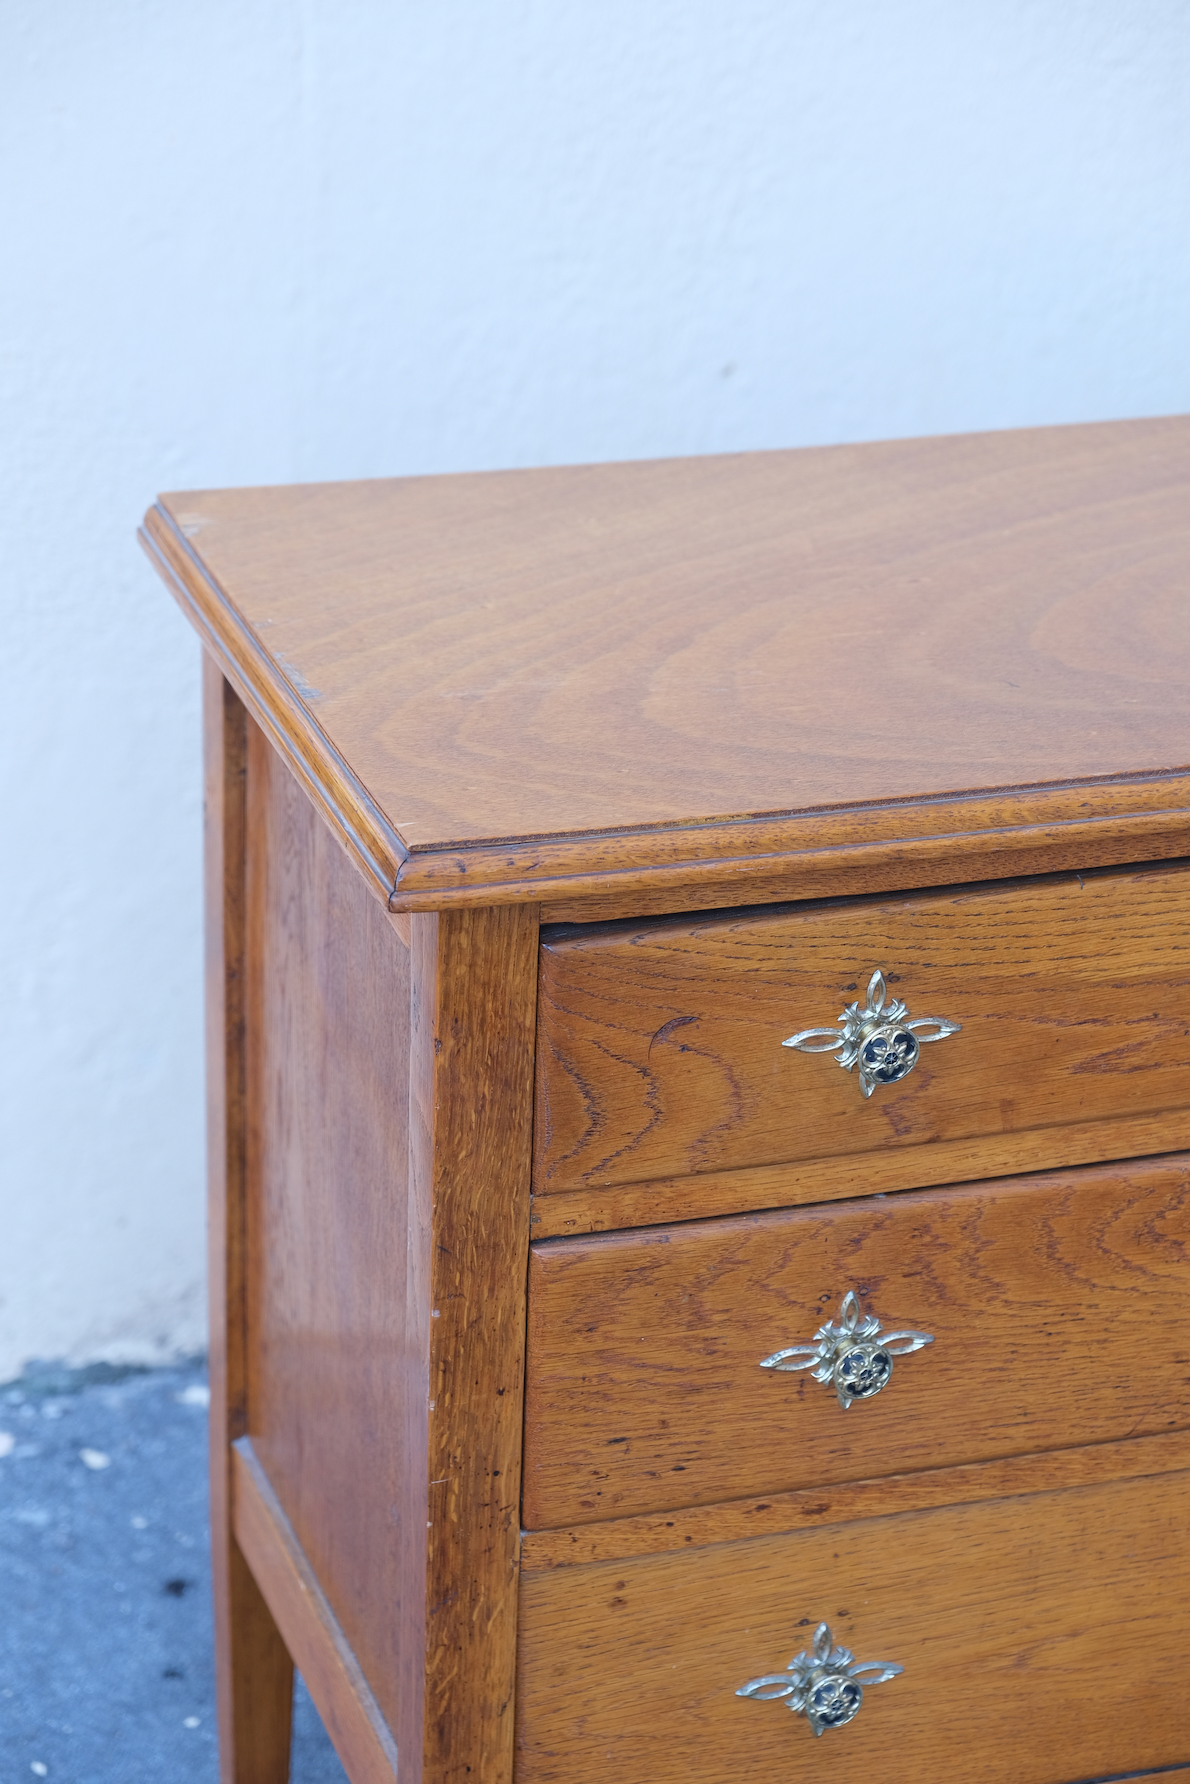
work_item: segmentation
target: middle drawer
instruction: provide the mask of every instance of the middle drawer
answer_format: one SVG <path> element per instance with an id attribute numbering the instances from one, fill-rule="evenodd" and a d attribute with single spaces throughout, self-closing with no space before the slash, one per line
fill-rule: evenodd
<path id="1" fill-rule="evenodd" d="M 1190 1154 L 742 1217 L 537 1244 L 531 1247 L 523 1518 L 526 1528 L 553 1527 L 1190 1427 Z M 813 1342 L 820 1325 L 836 1323 L 847 1292 L 889 1332 L 915 1329 L 934 1341 L 900 1360 L 876 1396 L 842 1408 L 834 1385 L 760 1366 L 773 1352 Z"/>

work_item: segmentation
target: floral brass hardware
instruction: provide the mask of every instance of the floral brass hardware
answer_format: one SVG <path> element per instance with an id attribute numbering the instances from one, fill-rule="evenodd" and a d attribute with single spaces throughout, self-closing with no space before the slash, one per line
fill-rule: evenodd
<path id="1" fill-rule="evenodd" d="M 821 1736 L 827 1729 L 843 1726 L 854 1718 L 862 1705 L 864 1687 L 888 1681 L 905 1671 L 900 1664 L 880 1662 L 856 1663 L 852 1652 L 842 1647 L 833 1647 L 830 1627 L 823 1621 L 815 1631 L 810 1651 L 794 1655 L 785 1672 L 761 1675 L 735 1691 L 737 1696 L 768 1700 L 784 1700 L 793 1713 L 806 1715 L 815 1736 Z"/>
<path id="2" fill-rule="evenodd" d="M 935 1341 L 932 1334 L 909 1330 L 883 1332 L 881 1321 L 871 1313 L 861 1314 L 858 1296 L 850 1289 L 841 1302 L 838 1324 L 830 1320 L 818 1329 L 812 1342 L 781 1349 L 759 1362 L 762 1368 L 791 1372 L 810 1369 L 816 1381 L 833 1385 L 844 1411 L 856 1400 L 871 1399 L 886 1386 L 892 1374 L 894 1357 L 907 1355 Z"/>
<path id="3" fill-rule="evenodd" d="M 838 1052 L 837 1064 L 850 1072 L 858 1063 L 861 1092 L 867 1099 L 879 1085 L 899 1082 L 916 1066 L 922 1044 L 938 1041 L 961 1031 L 961 1024 L 937 1017 L 909 1018 L 907 1005 L 898 998 L 886 1003 L 887 987 L 882 970 L 876 969 L 869 983 L 865 1008 L 854 1001 L 841 1012 L 838 1026 L 805 1029 L 783 1041 L 781 1045 L 810 1053 Z"/>

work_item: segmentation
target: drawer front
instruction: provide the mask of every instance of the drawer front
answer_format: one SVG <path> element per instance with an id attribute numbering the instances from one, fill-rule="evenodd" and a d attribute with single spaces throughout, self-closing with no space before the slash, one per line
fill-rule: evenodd
<path id="1" fill-rule="evenodd" d="M 1162 1159 L 619 1234 L 539 1243 L 531 1249 L 524 1473 L 524 1524 L 547 1528 L 1186 1428 L 1190 1419 L 1190 1155 Z M 890 1330 L 915 1329 L 933 1336 L 931 1345 L 894 1361 L 892 1376 L 873 1398 L 842 1408 L 835 1389 L 810 1375 L 761 1368 L 761 1358 L 812 1340 L 822 1321 L 837 1323 L 848 1290 Z"/>
<path id="2" fill-rule="evenodd" d="M 538 1196 L 699 1173 L 872 1154 L 1182 1109 L 1190 1102 L 1190 872 L 1169 865 L 928 893 L 628 925 L 610 924 L 546 935 L 541 955 L 535 1175 Z M 909 1075 L 863 1098 L 857 1071 L 781 1045 L 794 1033 L 835 1024 L 846 1004 L 863 1001 L 876 968 L 914 1019 L 937 1016 L 961 1024 L 961 1032 L 922 1049 Z M 903 1186 L 913 1186 L 913 1159 L 907 1156 Z"/>
<path id="3" fill-rule="evenodd" d="M 748 1784 L 854 1784 L 1059 1784 L 1190 1764 L 1184 1652 L 1190 1636 L 1188 1473 L 875 1519 L 680 1553 L 521 1576 L 516 1784 L 717 1784 L 744 1777 Z M 809 1644 L 820 1619 L 860 1662 L 898 1662 L 904 1674 L 866 1690 L 856 1719 L 815 1739 L 805 1718 L 777 1702 L 737 1697 L 736 1690 L 759 1675 L 781 1672 Z"/>

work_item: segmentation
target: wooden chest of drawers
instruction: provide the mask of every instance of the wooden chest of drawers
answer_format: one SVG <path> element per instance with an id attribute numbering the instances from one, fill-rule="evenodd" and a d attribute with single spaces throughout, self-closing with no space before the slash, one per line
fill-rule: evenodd
<path id="1" fill-rule="evenodd" d="M 1183 1653 L 1190 1634 L 1190 423 L 1174 420 L 734 458 L 162 498 L 144 542 L 206 644 L 213 1533 L 224 1784 L 280 1784 L 287 1774 L 292 1664 L 300 1666 L 354 1784 L 792 1783 L 869 1774 L 881 1784 L 1063 1784 L 1148 1775 L 1190 1779 Z"/>

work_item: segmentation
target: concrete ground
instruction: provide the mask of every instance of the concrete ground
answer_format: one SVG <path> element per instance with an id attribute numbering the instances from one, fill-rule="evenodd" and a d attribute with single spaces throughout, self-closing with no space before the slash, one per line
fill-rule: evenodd
<path id="1" fill-rule="evenodd" d="M 125 1374 L 105 1366 L 73 1372 L 33 1365 L 18 1382 L 0 1388 L 0 1784 L 30 1784 L 35 1777 L 77 1784 L 217 1784 L 207 1523 L 205 1379 L 201 1366 Z M 295 1696 L 292 1784 L 345 1784 L 345 1774 L 300 1681 Z"/>

